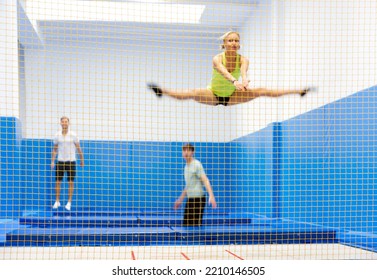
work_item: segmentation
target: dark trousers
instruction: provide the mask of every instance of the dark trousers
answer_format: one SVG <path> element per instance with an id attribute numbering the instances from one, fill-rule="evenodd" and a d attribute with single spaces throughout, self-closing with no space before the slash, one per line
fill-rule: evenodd
<path id="1" fill-rule="evenodd" d="M 206 202 L 206 197 L 204 196 L 202 197 L 192 198 L 188 198 L 186 204 L 184 214 L 183 226 L 198 226 L 202 225 L 202 221 Z"/>

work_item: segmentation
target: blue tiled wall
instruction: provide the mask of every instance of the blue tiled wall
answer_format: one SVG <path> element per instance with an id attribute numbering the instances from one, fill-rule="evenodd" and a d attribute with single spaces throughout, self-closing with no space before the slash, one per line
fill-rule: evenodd
<path id="1" fill-rule="evenodd" d="M 235 202 L 235 208 L 239 211 L 251 213 L 258 215 L 270 217 L 275 217 L 277 209 L 274 204 L 274 194 L 275 190 L 274 181 L 274 171 L 275 165 L 273 152 L 275 148 L 273 135 L 275 134 L 277 124 L 273 124 L 263 129 L 250 135 L 238 139 L 232 142 L 231 146 L 232 152 L 230 155 L 231 159 L 231 169 L 230 167 L 231 184 L 233 188 L 232 197 Z"/>
<path id="2" fill-rule="evenodd" d="M 21 202 L 23 199 L 21 191 L 23 176 L 20 166 L 21 130 L 21 124 L 17 119 L 10 117 L 1 117 L 0 128 L 1 137 L 0 146 L 0 151 L 1 155 L 0 162 L 0 170 L 1 174 L 0 185 L 1 183 L 0 192 L 0 216 L 4 216 L 7 213 L 12 213 L 12 215 L 18 216 L 21 212 L 22 207 Z"/>
<path id="3" fill-rule="evenodd" d="M 281 180 L 282 202 L 282 217 L 310 223 L 317 223 L 332 227 L 340 227 L 348 230 L 373 233 L 377 235 L 377 189 L 376 185 L 377 173 L 377 87 L 373 87 L 298 117 L 282 123 L 282 176 Z"/>
<path id="4" fill-rule="evenodd" d="M 77 175 L 75 183 L 74 206 L 82 208 L 95 210 L 120 208 L 127 209 L 172 209 L 175 200 L 179 197 L 184 186 L 183 169 L 185 164 L 181 149 L 183 143 L 91 141 L 83 140 L 81 144 L 85 159 L 85 167 L 77 166 Z M 54 172 L 50 166 L 51 161 L 52 141 L 43 139 L 24 139 L 16 141 L 20 134 L 16 127 L 18 121 L 14 118 L 1 118 L 2 135 L 1 139 L 2 155 L 1 165 L 2 171 L 0 192 L 2 197 L 0 217 L 17 217 L 24 211 L 50 209 L 55 199 L 55 179 Z M 228 155 L 227 151 L 229 144 L 219 143 L 193 143 L 196 148 L 196 157 L 201 161 L 214 188 L 218 202 L 221 207 L 220 211 L 227 211 L 233 206 L 229 199 L 230 190 L 227 172 L 229 165 Z M 61 199 L 64 204 L 67 200 L 67 183 L 64 179 L 62 186 Z"/>

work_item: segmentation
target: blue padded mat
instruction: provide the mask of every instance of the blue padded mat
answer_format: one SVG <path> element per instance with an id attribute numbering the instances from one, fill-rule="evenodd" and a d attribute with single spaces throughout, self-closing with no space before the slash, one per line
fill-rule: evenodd
<path id="1" fill-rule="evenodd" d="M 141 226 L 181 226 L 183 219 L 182 215 L 168 216 L 152 216 L 147 215 L 139 217 L 139 221 Z M 248 224 L 251 222 L 251 218 L 238 218 L 226 216 L 215 216 L 209 215 L 203 217 L 203 226 L 218 225 L 227 225 Z"/>
<path id="2" fill-rule="evenodd" d="M 336 231 L 308 224 L 302 224 L 284 220 L 241 215 L 231 215 L 216 213 L 204 215 L 203 226 L 199 227 L 182 227 L 182 214 L 173 211 L 159 212 L 126 211 L 110 212 L 103 211 L 95 212 L 78 211 L 74 212 L 62 211 L 37 213 L 21 218 L 19 228 L 15 227 L 6 234 L 4 246 L 110 246 L 125 245 L 170 245 L 187 244 L 191 245 L 212 244 L 273 244 L 296 243 L 337 243 Z"/>
<path id="3" fill-rule="evenodd" d="M 58 216 L 50 217 L 28 217 L 20 218 L 20 225 L 28 225 L 36 227 L 78 227 L 82 228 L 111 227 L 127 227 L 138 226 L 139 222 L 138 218 L 134 216 L 119 216 L 115 217 L 107 216 L 102 216 L 98 217 L 92 216 L 83 216 L 85 217 L 71 216 L 67 216 L 62 217 Z"/>
<path id="4" fill-rule="evenodd" d="M 71 228 L 67 229 L 61 228 L 28 228 L 16 230 L 7 235 L 6 239 L 5 246 L 84 246 L 86 245 L 97 246 L 139 245 L 147 245 L 151 242 L 160 242 L 176 240 L 176 233 L 170 228 L 164 227 L 154 228 L 150 227 L 144 228 L 135 228 L 128 227 L 124 228 L 115 228 L 109 229 L 99 228 L 85 229 Z"/>
<path id="5" fill-rule="evenodd" d="M 320 229 L 307 229 L 303 230 L 298 227 L 290 229 L 280 230 L 269 227 L 255 227 L 250 225 L 244 226 L 225 226 L 182 227 L 134 227 L 112 228 L 89 228 L 85 229 L 71 228 L 33 228 L 19 229 L 7 234 L 6 245 L 19 246 L 33 245 L 36 246 L 55 246 L 59 244 L 69 246 L 96 245 L 110 245 L 114 246 L 121 245 L 148 245 L 153 242 L 162 245 L 172 245 L 186 243 L 192 245 L 209 244 L 213 245 L 218 244 L 272 244 L 315 243 L 337 243 L 336 235 L 335 231 Z"/>
<path id="6" fill-rule="evenodd" d="M 166 213 L 160 216 L 155 214 L 142 214 L 138 213 L 137 215 L 123 212 L 112 215 L 110 213 L 102 212 L 98 215 L 76 212 L 69 216 L 69 212 L 62 212 L 58 215 L 54 211 L 53 216 L 42 213 L 36 216 L 29 216 L 20 218 L 20 225 L 29 225 L 35 227 L 40 227 L 44 228 L 51 227 L 78 227 L 82 228 L 105 227 L 124 227 L 145 226 L 150 227 L 173 226 L 181 226 L 182 224 L 183 217 L 184 216 L 170 213 Z M 244 217 L 232 217 L 225 215 L 205 215 L 203 221 L 203 225 L 234 225 L 247 224 L 251 223 L 251 219 Z"/>
<path id="7" fill-rule="evenodd" d="M 309 228 L 306 224 L 305 228 L 299 225 L 291 225 L 291 227 L 286 227 L 277 224 L 276 226 L 266 225 L 252 226 L 254 225 L 227 226 L 219 225 L 220 226 L 186 227 L 173 227 L 180 239 L 190 242 L 198 242 L 202 244 L 289 244 L 312 243 L 337 243 L 336 231 L 332 230 L 326 230 L 315 227 Z"/>

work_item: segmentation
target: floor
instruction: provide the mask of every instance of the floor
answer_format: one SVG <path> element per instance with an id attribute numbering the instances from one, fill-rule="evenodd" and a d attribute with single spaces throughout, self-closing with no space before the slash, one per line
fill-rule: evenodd
<path id="1" fill-rule="evenodd" d="M 224 245 L 202 246 L 137 246 L 115 247 L 4 247 L 0 248 L 0 260 L 91 260 L 95 260 L 99 259 L 104 260 L 209 260 L 315 260 L 377 260 L 377 253 L 339 244 L 297 244 L 295 245 Z"/>

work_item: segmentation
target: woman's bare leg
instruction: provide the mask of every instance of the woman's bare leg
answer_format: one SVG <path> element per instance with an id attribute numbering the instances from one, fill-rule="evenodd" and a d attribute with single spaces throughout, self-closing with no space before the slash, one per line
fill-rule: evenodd
<path id="1" fill-rule="evenodd" d="M 242 91 L 236 90 L 234 94 L 230 97 L 229 105 L 234 105 L 247 102 L 259 97 L 265 96 L 266 97 L 278 97 L 286 95 L 295 94 L 300 94 L 298 95 L 303 96 L 310 91 L 314 89 L 312 88 L 307 88 L 299 90 L 273 90 L 262 88 L 259 88 L 255 89 L 247 89 L 246 91 Z"/>
<path id="2" fill-rule="evenodd" d="M 214 95 L 211 90 L 205 89 L 192 89 L 194 90 L 182 91 L 163 90 L 163 94 L 167 95 L 173 98 L 180 100 L 191 99 L 196 101 L 197 102 L 208 105 L 212 105 L 212 106 L 216 105 L 218 101 Z"/>
<path id="3" fill-rule="evenodd" d="M 176 91 L 168 89 L 161 88 L 156 85 L 152 84 L 149 84 L 148 87 L 155 92 L 157 96 L 160 96 L 165 95 L 174 98 L 174 99 L 183 100 L 191 99 L 203 104 L 210 105 L 216 105 L 218 101 L 214 95 L 211 90 L 205 89 L 197 89 L 181 91 Z"/>

